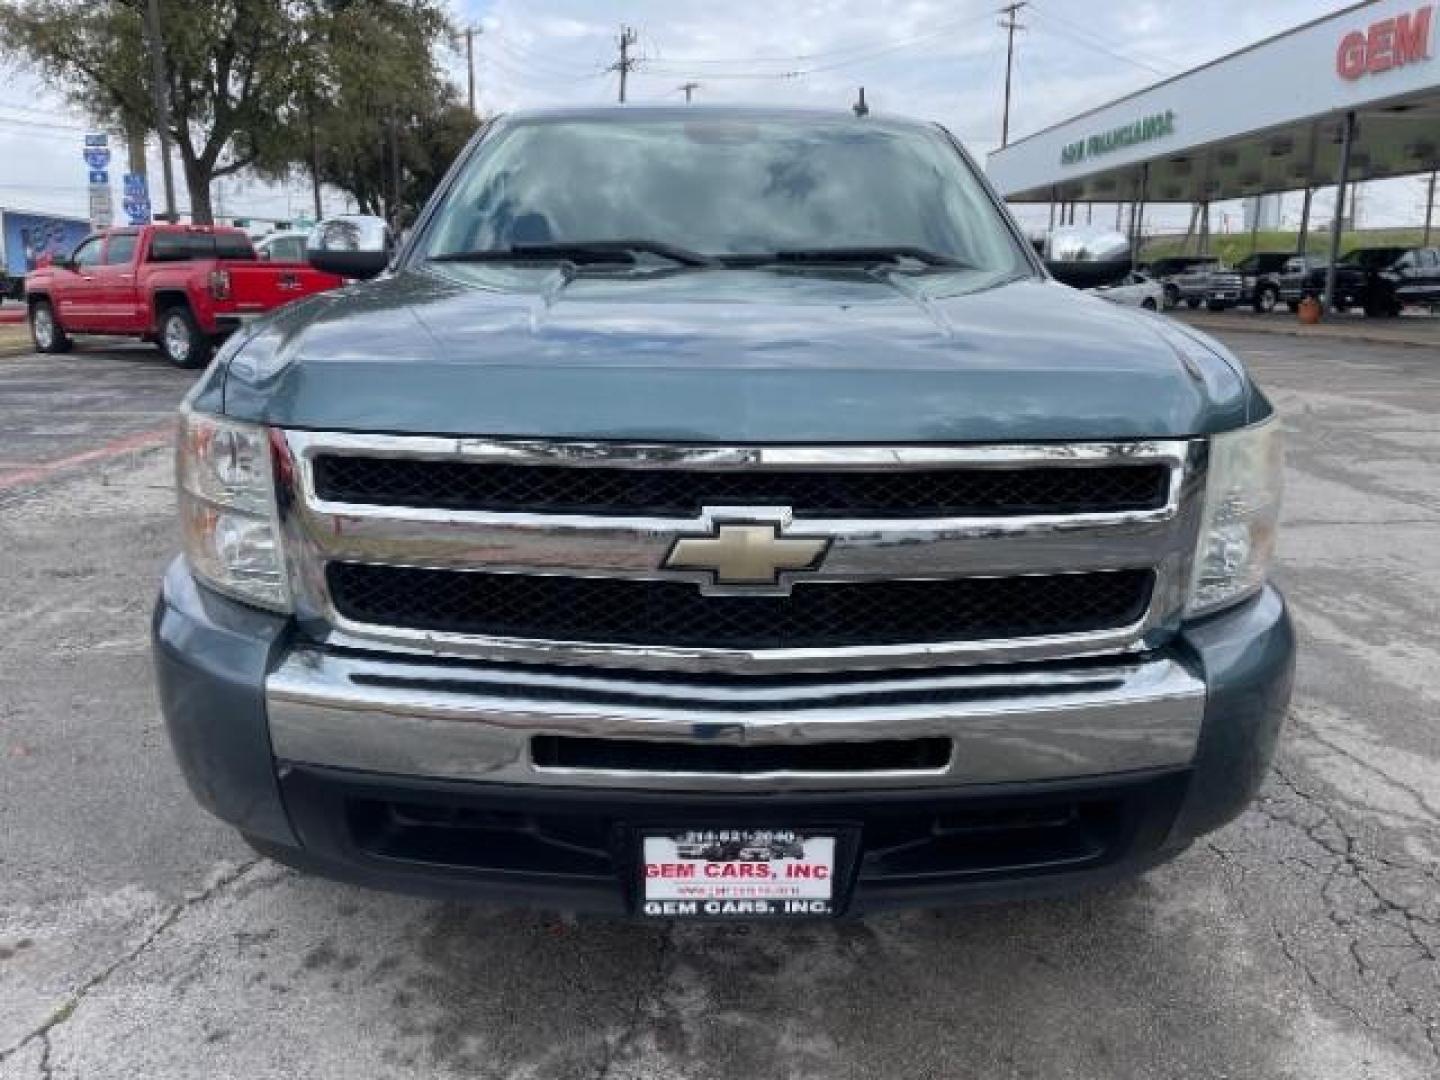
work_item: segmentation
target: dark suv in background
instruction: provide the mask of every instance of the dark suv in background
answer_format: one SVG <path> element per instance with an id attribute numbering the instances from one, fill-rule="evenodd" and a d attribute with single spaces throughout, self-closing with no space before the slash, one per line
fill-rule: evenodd
<path id="1" fill-rule="evenodd" d="M 1335 282 L 1336 308 L 1341 311 L 1358 306 L 1370 317 L 1397 316 L 1405 305 L 1426 305 L 1440 303 L 1440 249 L 1386 246 L 1353 249 L 1337 262 Z M 1297 256 L 1289 260 L 1280 280 L 1282 297 L 1293 312 L 1305 297 L 1320 297 L 1325 290 L 1327 265 L 1323 259 L 1315 256 Z"/>
<path id="2" fill-rule="evenodd" d="M 1268 312 L 1273 310 L 1281 299 L 1280 279 L 1287 263 L 1293 256 L 1287 252 L 1255 252 L 1240 260 L 1234 268 L 1241 276 L 1240 304 L 1249 304 L 1258 312 Z"/>

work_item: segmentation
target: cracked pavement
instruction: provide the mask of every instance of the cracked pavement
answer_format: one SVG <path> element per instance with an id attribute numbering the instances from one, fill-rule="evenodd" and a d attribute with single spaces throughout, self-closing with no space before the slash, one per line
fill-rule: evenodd
<path id="1" fill-rule="evenodd" d="M 1286 416 L 1290 464 L 1280 572 L 1303 640 L 1295 700 L 1274 773 L 1251 811 L 1174 862 L 1133 883 L 1062 900 L 796 926 L 633 925 L 420 901 L 310 879 L 261 860 L 193 803 L 170 757 L 151 687 L 146 620 L 160 570 L 175 543 L 167 452 L 143 447 L 67 468 L 0 497 L 0 1017 L 0 1078 L 532 1077 L 536 1078 L 973 1076 L 1091 1080 L 1150 1077 L 1246 1080 L 1416 1080 L 1440 1074 L 1440 562 L 1440 361 L 1427 350 L 1355 345 L 1324 355 L 1302 339 L 1233 335 L 1229 342 L 1247 358 Z M 160 426 L 190 381 L 140 347 L 0 362 L 1 474 Z"/>

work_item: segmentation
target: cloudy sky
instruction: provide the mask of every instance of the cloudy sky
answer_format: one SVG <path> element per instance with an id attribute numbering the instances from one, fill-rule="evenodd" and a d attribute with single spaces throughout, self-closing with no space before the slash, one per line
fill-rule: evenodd
<path id="1" fill-rule="evenodd" d="M 850 105 L 861 84 L 874 109 L 940 120 L 981 157 L 999 142 L 1006 43 L 995 10 L 1003 0 L 451 0 L 458 24 L 477 27 L 476 58 L 479 103 L 484 112 L 558 103 L 601 103 L 616 100 L 616 35 L 622 22 L 636 28 L 639 63 L 629 83 L 631 101 L 683 101 L 682 83 L 695 82 L 694 99 L 834 106 Z M 1204 4 L 1132 0 L 1032 0 L 1019 17 L 1025 28 L 1017 37 L 1011 131 L 1015 138 L 1345 5 L 1327 0 L 1204 0 Z M 77 147 L 85 121 L 27 73 L 9 72 L 7 101 L 26 104 L 0 105 L 0 204 L 83 211 L 85 178 Z M 303 181 L 281 190 L 233 179 L 225 182 L 218 199 L 229 213 L 282 216 L 304 209 L 307 197 Z M 1419 220 L 1423 196 L 1418 180 L 1370 183 L 1362 198 L 1364 224 L 1404 224 Z M 1186 212 L 1159 208 L 1147 224 L 1183 227 Z M 456 83 L 464 85 L 463 53 L 448 58 Z M 1286 201 L 1285 217 L 1298 219 L 1299 195 Z M 1220 208 L 1238 229 L 1237 205 Z M 1322 198 L 1316 214 L 1329 214 Z"/>

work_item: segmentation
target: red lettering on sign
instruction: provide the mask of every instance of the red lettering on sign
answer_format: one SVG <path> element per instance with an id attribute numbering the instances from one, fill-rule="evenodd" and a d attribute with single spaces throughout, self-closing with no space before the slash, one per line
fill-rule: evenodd
<path id="1" fill-rule="evenodd" d="M 1363 34 L 1351 31 L 1341 40 L 1336 59 L 1336 70 L 1341 77 L 1351 80 L 1359 78 L 1365 72 L 1365 61 L 1366 39 Z"/>
<path id="2" fill-rule="evenodd" d="M 706 863 L 704 873 L 707 878 L 730 878 L 767 879 L 771 878 L 771 869 L 768 863 Z"/>
<path id="3" fill-rule="evenodd" d="M 649 878 L 675 879 L 684 878 L 694 878 L 695 868 L 693 864 L 656 863 L 646 863 L 645 876 Z"/>
<path id="4" fill-rule="evenodd" d="M 792 879 L 805 879 L 824 880 L 828 878 L 829 867 L 818 864 L 793 863 L 786 866 L 786 876 Z"/>
<path id="5" fill-rule="evenodd" d="M 1429 46 L 1431 38 L 1432 6 L 1428 5 L 1419 9 L 1412 15 L 1401 15 L 1396 18 L 1395 64 L 1399 66 L 1430 58 Z"/>
<path id="6" fill-rule="evenodd" d="M 1427 4 L 1410 13 L 1378 21 L 1367 28 L 1366 32 L 1352 31 L 1344 35 L 1337 48 L 1335 65 L 1337 72 L 1342 78 L 1353 81 L 1367 74 L 1377 74 L 1429 58 L 1433 11 L 1434 5 Z"/>
<path id="7" fill-rule="evenodd" d="M 1378 73 L 1388 70 L 1395 65 L 1394 47 L 1395 39 L 1395 19 L 1388 19 L 1374 24 L 1369 28 L 1366 45 L 1366 70 L 1370 73 Z"/>

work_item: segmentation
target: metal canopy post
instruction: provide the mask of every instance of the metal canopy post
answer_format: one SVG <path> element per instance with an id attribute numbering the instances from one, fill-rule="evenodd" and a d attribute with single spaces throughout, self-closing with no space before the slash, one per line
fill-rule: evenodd
<path id="1" fill-rule="evenodd" d="M 1428 182 L 1426 200 L 1426 209 L 1422 242 L 1422 246 L 1429 246 L 1431 237 L 1437 177 L 1437 172 L 1432 170 Z"/>
<path id="2" fill-rule="evenodd" d="M 1141 235 L 1143 231 L 1143 213 L 1147 195 L 1148 181 L 1148 163 L 1141 165 L 1138 181 L 1138 192 L 1136 200 L 1132 203 L 1131 208 L 1129 235 L 1131 251 L 1131 271 L 1134 272 L 1139 262 Z"/>
<path id="3" fill-rule="evenodd" d="M 1307 249 L 1308 231 L 1309 220 L 1312 202 L 1313 188 L 1308 185 L 1305 187 L 1295 255 L 1304 255 Z"/>
<path id="4" fill-rule="evenodd" d="M 1355 111 L 1349 111 L 1345 115 L 1342 131 L 1342 142 L 1334 213 L 1332 222 L 1323 303 L 1326 311 L 1335 311 L 1336 263 L 1338 259 L 1342 235 L 1344 213 L 1355 124 Z"/>
<path id="5" fill-rule="evenodd" d="M 1204 256 L 1209 254 L 1210 232 L 1210 206 L 1208 201 L 1203 201 L 1200 206 L 1199 240 L 1197 254 Z"/>

